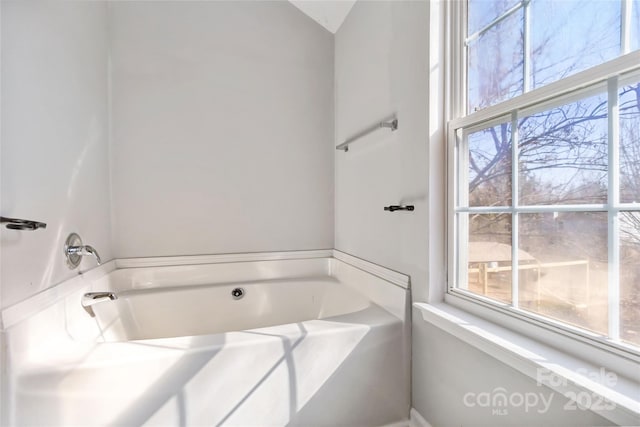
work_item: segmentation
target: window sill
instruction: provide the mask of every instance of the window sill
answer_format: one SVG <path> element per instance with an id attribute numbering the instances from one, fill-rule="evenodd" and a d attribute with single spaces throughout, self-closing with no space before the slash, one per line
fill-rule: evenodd
<path id="1" fill-rule="evenodd" d="M 420 311 L 424 320 L 528 376 L 543 385 L 569 398 L 575 396 L 579 397 L 586 392 L 589 396 L 588 401 L 593 403 L 588 409 L 619 425 L 639 425 L 640 418 L 640 383 L 618 375 L 613 381 L 607 374 L 613 374 L 594 364 L 573 356 L 549 346 L 445 303 L 434 304 L 414 303 L 413 307 Z M 585 401 L 578 399 L 578 404 Z"/>

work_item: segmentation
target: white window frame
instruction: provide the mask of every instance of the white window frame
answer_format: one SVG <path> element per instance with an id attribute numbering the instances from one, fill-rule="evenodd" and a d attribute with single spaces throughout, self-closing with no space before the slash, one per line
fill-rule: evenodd
<path id="1" fill-rule="evenodd" d="M 466 84 L 466 73 L 467 63 L 465 43 L 466 19 L 466 1 L 447 2 L 446 52 L 450 53 L 445 64 L 447 137 L 447 289 L 445 302 L 470 312 L 475 315 L 501 324 L 535 339 L 566 349 L 604 367 L 615 367 L 620 373 L 629 372 L 636 378 L 640 354 L 638 347 L 613 339 L 604 337 L 580 328 L 469 292 L 459 288 L 455 282 L 458 272 L 454 270 L 465 260 L 457 259 L 459 251 L 456 221 L 456 199 L 460 177 L 456 175 L 457 153 L 459 130 L 476 127 L 485 128 L 491 123 L 531 108 L 539 109 L 546 104 L 565 102 L 592 90 L 598 86 L 609 95 L 609 115 L 617 116 L 618 78 L 632 74 L 640 73 L 640 51 L 629 52 L 629 21 L 631 0 L 620 0 L 622 4 L 621 43 L 623 55 L 617 58 L 542 87 L 532 90 L 526 86 L 530 65 L 524 64 L 525 92 L 521 95 L 467 115 Z M 640 210 L 640 204 L 619 204 L 617 174 L 609 174 L 609 200 L 603 205 L 574 206 L 538 206 L 521 210 L 517 204 L 517 193 L 513 198 L 512 206 L 490 210 L 507 213 L 522 212 L 597 210 L 609 213 L 609 241 L 617 238 L 614 231 L 617 213 L 626 210 Z M 610 286 L 615 286 L 611 291 L 610 305 L 616 305 L 615 309 L 609 311 L 610 325 L 615 329 L 619 319 L 617 268 L 610 268 Z M 617 152 L 618 134 L 617 129 L 609 129 L 609 165 L 618 165 Z M 527 11 L 531 0 L 522 0 L 516 7 L 507 11 L 493 23 L 520 8 L 524 8 L 525 33 L 528 29 Z M 617 259 L 617 245 L 609 245 L 610 264 Z M 512 250 L 517 258 L 517 238 Z M 513 223 L 514 236 L 517 236 L 517 223 Z M 517 278 L 514 282 L 517 302 Z M 513 183 L 514 194 L 519 186 Z M 517 168 L 518 162 L 514 160 L 513 165 Z M 470 209 L 478 212 L 483 208 Z M 479 31 L 486 31 L 489 25 Z"/>

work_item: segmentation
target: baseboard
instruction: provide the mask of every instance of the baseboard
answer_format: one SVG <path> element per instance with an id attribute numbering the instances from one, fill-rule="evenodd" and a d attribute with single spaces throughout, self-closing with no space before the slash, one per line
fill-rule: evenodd
<path id="1" fill-rule="evenodd" d="M 410 417 L 409 426 L 412 427 L 432 427 L 429 422 L 427 422 L 425 418 L 414 408 L 412 408 L 410 412 Z"/>

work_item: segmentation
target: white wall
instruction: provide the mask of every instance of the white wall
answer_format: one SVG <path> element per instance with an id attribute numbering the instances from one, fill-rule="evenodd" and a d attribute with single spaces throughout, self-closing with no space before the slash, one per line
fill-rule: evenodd
<path id="1" fill-rule="evenodd" d="M 349 152 L 335 151 L 336 198 L 335 203 L 335 240 L 337 249 L 410 275 L 414 291 L 426 288 L 426 259 L 428 251 L 427 202 L 428 171 L 426 165 L 428 157 L 428 47 L 427 2 L 372 2 L 360 1 L 355 5 L 336 35 L 335 54 L 336 95 L 335 106 L 336 144 L 341 142 L 392 114 L 397 114 L 400 128 L 393 133 L 383 128 L 351 145 Z M 400 203 L 415 205 L 415 211 L 390 213 L 383 210 L 383 206 Z"/>
<path id="2" fill-rule="evenodd" d="M 410 275 L 414 301 L 437 301 L 442 299 L 442 284 L 444 280 L 444 209 L 445 205 L 443 132 L 442 5 L 436 2 L 418 1 L 358 1 L 336 35 L 335 57 L 336 93 L 336 132 L 338 143 L 393 112 L 398 113 L 399 129 L 395 134 L 382 130 L 354 144 L 347 153 L 335 153 L 336 206 L 335 239 L 337 249 Z M 608 425 L 607 421 L 590 412 L 563 411 L 564 397 L 536 385 L 534 381 L 448 334 L 428 325 L 414 311 L 412 363 L 412 406 L 434 426 L 484 425 L 488 426 L 534 424 L 557 425 Z M 547 413 L 515 411 L 503 416 L 492 415 L 491 408 L 467 408 L 462 400 L 467 392 L 490 392 L 497 387 L 505 387 L 509 392 L 554 394 L 553 404 Z M 382 206 L 400 202 L 416 205 L 414 213 L 389 213 L 382 210 Z"/>
<path id="3" fill-rule="evenodd" d="M 2 1 L 2 52 L 1 215 L 45 221 L 48 229 L 34 232 L 2 231 L 0 308 L 11 305 L 78 273 L 67 269 L 61 249 L 69 232 L 78 232 L 86 243 L 97 248 L 105 262 L 113 257 L 112 238 L 119 257 L 333 248 L 333 109 L 333 36 L 286 2 L 271 3 L 255 2 L 145 2 L 141 3 Z M 113 144 L 109 153 L 109 97 L 112 104 Z M 88 258 L 81 263 L 83 271 L 95 265 Z M 109 189 L 109 159 L 111 154 L 111 185 Z"/>
<path id="4" fill-rule="evenodd" d="M 4 216 L 37 220 L 48 223 L 46 230 L 28 231 L 11 231 L 2 227 L 0 234 L 2 249 L 0 259 L 1 272 L 0 307 L 7 307 L 76 274 L 66 267 L 62 248 L 69 232 L 78 232 L 85 242 L 95 247 L 104 261 L 111 259 L 107 127 L 107 7 L 105 2 L 3 1 L 1 5 L 1 124 L 1 188 L 0 213 Z M 87 258 L 80 266 L 84 270 L 94 267 L 96 262 Z"/>
<path id="5" fill-rule="evenodd" d="M 287 2 L 113 2 L 111 6 L 111 50 L 113 133 L 112 145 L 114 238 L 116 257 L 176 255 L 333 248 L 333 36 Z"/>
<path id="6" fill-rule="evenodd" d="M 457 426 L 491 427 L 504 426 L 544 426 L 553 427 L 610 426 L 611 422 L 588 410 L 566 410 L 565 405 L 570 402 L 568 398 L 543 386 L 538 386 L 534 380 L 505 365 L 479 350 L 459 340 L 454 336 L 424 322 L 417 313 L 414 317 L 413 339 L 414 345 L 414 363 L 413 380 L 414 386 L 413 405 L 434 427 Z M 492 396 L 499 394 L 500 388 L 504 389 L 503 393 L 515 403 L 503 408 L 507 411 L 504 415 L 493 413 L 493 409 L 501 409 L 497 405 L 492 407 L 468 406 L 465 402 L 465 395 L 471 393 L 466 402 L 473 404 L 478 402 L 478 396 L 484 392 Z M 519 396 L 529 400 L 531 406 L 527 412 L 525 405 L 517 406 Z M 479 402 L 483 402 L 481 396 Z"/>

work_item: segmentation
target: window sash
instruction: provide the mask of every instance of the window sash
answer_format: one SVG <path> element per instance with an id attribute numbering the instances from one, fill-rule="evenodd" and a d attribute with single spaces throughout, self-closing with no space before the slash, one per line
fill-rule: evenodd
<path id="1" fill-rule="evenodd" d="M 608 331 L 607 338 L 616 342 L 620 340 L 620 291 L 619 268 L 620 245 L 619 230 L 619 212 L 624 211 L 640 210 L 640 203 L 620 203 L 619 198 L 620 189 L 619 180 L 619 121 L 618 110 L 619 88 L 630 78 L 614 76 L 607 79 L 608 107 L 608 199 L 606 204 L 555 205 L 535 205 L 519 206 L 518 191 L 518 136 L 517 129 L 520 110 L 530 114 L 530 109 L 514 110 L 510 116 L 503 115 L 486 122 L 472 125 L 468 128 L 454 129 L 455 139 L 454 168 L 454 204 L 453 209 L 455 228 L 459 234 L 454 242 L 454 257 L 453 262 L 456 270 L 453 276 L 455 284 L 454 289 L 467 292 L 468 268 L 467 251 L 468 223 L 465 219 L 469 213 L 501 213 L 510 215 L 512 223 L 511 246 L 511 307 L 518 310 L 519 298 L 519 213 L 569 212 L 606 212 L 608 216 L 608 231 L 607 235 L 608 257 Z M 468 180 L 468 136 L 473 132 L 507 122 L 511 117 L 512 168 L 511 174 L 512 202 L 507 206 L 468 206 L 468 189 L 463 188 Z M 554 98 L 551 105 L 545 103 L 544 107 L 534 106 L 535 111 L 543 111 L 566 103 L 568 99 L 581 99 L 596 91 L 602 91 L 602 83 L 597 83 L 589 87 Z"/>
<path id="2" fill-rule="evenodd" d="M 486 299 L 457 286 L 463 282 L 458 280 L 468 267 L 464 253 L 460 246 L 468 237 L 468 227 L 458 221 L 459 214 L 470 213 L 503 213 L 512 215 L 512 302 L 510 306 L 488 299 L 489 303 L 511 312 L 516 312 L 529 318 L 543 318 L 551 324 L 575 333 L 576 328 L 570 324 L 518 309 L 518 276 L 516 267 L 518 254 L 518 214 L 523 213 L 556 212 L 607 212 L 609 220 L 608 239 L 609 265 L 617 268 L 609 268 L 609 335 L 596 339 L 610 345 L 638 354 L 637 349 L 619 340 L 619 311 L 620 287 L 617 267 L 619 259 L 619 230 L 618 217 L 620 212 L 640 210 L 640 203 L 619 203 L 618 119 L 617 112 L 618 89 L 628 80 L 637 79 L 640 74 L 640 51 L 632 52 L 547 85 L 470 114 L 466 115 L 466 47 L 456 51 L 448 66 L 451 71 L 449 90 L 454 100 L 448 107 L 449 118 L 448 125 L 448 227 L 448 293 L 478 300 Z M 512 149 L 512 205 L 495 207 L 468 207 L 468 191 L 459 191 L 467 180 L 465 176 L 468 153 L 464 142 L 468 134 L 499 123 L 512 122 L 512 147 L 517 147 L 517 129 L 518 117 L 550 109 L 555 106 L 585 97 L 592 93 L 604 91 L 608 92 L 609 154 L 609 172 L 608 199 L 606 204 L 519 206 L 518 201 L 518 149 Z M 464 16 L 467 2 L 456 2 L 449 10 L 452 16 Z M 453 33 L 449 42 L 462 41 L 460 34 Z M 592 331 L 585 330 L 581 333 L 590 339 L 594 339 Z"/>
<path id="3" fill-rule="evenodd" d="M 589 90 L 599 83 L 603 84 L 612 77 L 624 75 L 640 70 L 640 51 L 635 51 L 602 64 L 533 90 L 497 104 L 467 115 L 460 115 L 451 118 L 448 124 L 449 130 L 470 129 L 476 126 L 482 126 L 486 123 L 508 115 L 515 111 L 525 110 L 535 106 L 543 106 L 545 102 L 561 102 L 567 99 L 571 94 L 575 96 L 580 94 L 580 90 Z M 453 108 L 454 111 L 460 111 L 460 108 Z M 460 98 L 458 102 L 465 101 Z M 459 82 L 451 84 L 461 84 Z"/>
<path id="4" fill-rule="evenodd" d="M 461 117 L 467 114 L 468 110 L 467 88 L 468 82 L 466 78 L 468 59 L 468 51 L 471 44 L 477 41 L 483 35 L 512 15 L 522 9 L 523 15 L 523 95 L 531 90 L 531 0 L 521 0 L 510 8 L 471 35 L 466 35 L 466 26 L 461 24 L 468 22 L 468 6 L 467 1 L 455 2 L 459 4 L 449 10 L 449 15 L 452 19 L 450 28 L 458 28 L 460 33 L 464 30 L 464 34 L 459 34 L 461 45 L 465 47 L 459 52 L 454 51 L 456 58 L 454 69 L 459 67 L 465 78 L 457 83 L 463 83 L 463 96 L 457 98 L 461 103 L 463 113 L 453 117 Z M 631 52 L 631 29 L 633 24 L 632 17 L 634 10 L 633 0 L 619 0 L 621 5 L 620 14 L 620 56 L 626 55 Z M 454 35 L 454 44 L 456 40 Z"/>

